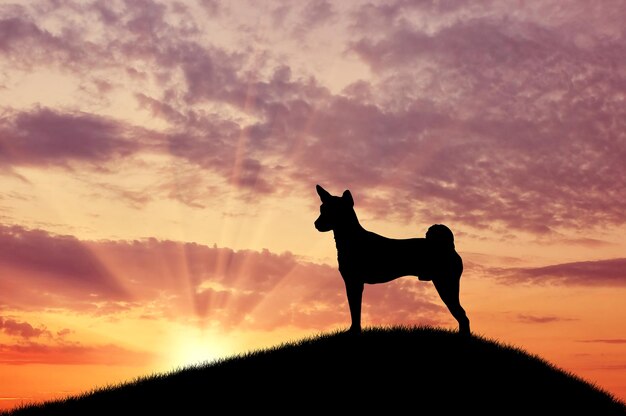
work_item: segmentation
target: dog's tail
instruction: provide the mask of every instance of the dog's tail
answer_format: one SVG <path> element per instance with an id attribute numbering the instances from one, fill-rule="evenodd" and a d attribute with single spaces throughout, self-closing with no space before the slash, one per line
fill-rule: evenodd
<path id="1" fill-rule="evenodd" d="M 442 224 L 435 224 L 430 227 L 426 233 L 426 238 L 434 242 L 442 247 L 450 249 L 455 249 L 454 236 L 451 230 L 446 226 Z"/>

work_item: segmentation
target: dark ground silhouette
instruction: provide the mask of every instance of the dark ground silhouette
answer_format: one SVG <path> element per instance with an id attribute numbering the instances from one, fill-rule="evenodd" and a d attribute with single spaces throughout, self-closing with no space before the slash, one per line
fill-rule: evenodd
<path id="1" fill-rule="evenodd" d="M 89 394 L 15 412 L 16 415 L 54 415 L 73 416 L 112 415 L 281 414 L 344 414 L 493 415 L 626 415 L 626 407 L 608 394 L 584 381 L 518 349 L 487 340 L 480 336 L 459 337 L 455 332 L 428 328 L 398 328 L 366 328 L 358 338 L 344 333 L 328 334 L 170 373 L 152 376 L 123 385 L 102 389 Z"/>
<path id="2" fill-rule="evenodd" d="M 416 276 L 421 280 L 431 280 L 443 301 L 459 324 L 459 333 L 466 335 L 470 335 L 470 322 L 459 301 L 460 280 L 463 269 L 462 259 L 455 250 L 454 238 L 450 229 L 444 225 L 436 224 L 430 227 L 425 238 L 399 239 L 391 239 L 366 230 L 361 225 L 354 210 L 354 202 L 350 191 L 346 190 L 341 197 L 333 196 L 317 184 L 316 188 L 322 202 L 319 218 L 315 222 L 316 229 L 322 232 L 333 231 L 338 254 L 339 271 L 345 282 L 351 317 L 350 332 L 361 332 L 361 311 L 362 295 L 365 283 L 372 284 L 387 282 L 403 276 L 411 275 Z"/>

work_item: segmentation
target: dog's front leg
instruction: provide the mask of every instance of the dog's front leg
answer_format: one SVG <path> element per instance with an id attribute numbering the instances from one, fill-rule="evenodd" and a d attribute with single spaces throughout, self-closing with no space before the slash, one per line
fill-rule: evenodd
<path id="1" fill-rule="evenodd" d="M 364 283 L 347 279 L 345 281 L 348 300 L 351 318 L 351 326 L 349 332 L 354 333 L 361 333 L 361 310 L 362 296 L 364 288 Z"/>

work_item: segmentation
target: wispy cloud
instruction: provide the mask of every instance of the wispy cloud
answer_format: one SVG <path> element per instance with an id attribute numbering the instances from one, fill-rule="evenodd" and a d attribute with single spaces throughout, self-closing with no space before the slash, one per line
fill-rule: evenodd
<path id="1" fill-rule="evenodd" d="M 62 113 L 46 108 L 38 108 L 28 112 L 17 112 L 0 119 L 0 163 L 11 165 L 29 165 L 46 166 L 53 165 L 67 167 L 74 161 L 85 162 L 95 165 L 129 155 L 138 148 L 138 143 L 134 143 L 127 138 L 126 126 L 122 123 L 92 114 L 80 113 Z"/>
<path id="2" fill-rule="evenodd" d="M 69 294 L 78 298 L 95 300 L 103 298 L 115 300 L 128 299 L 128 294 L 106 267 L 81 241 L 71 236 L 53 236 L 42 230 L 29 230 L 16 226 L 0 226 L 0 267 L 4 276 L 14 275 L 13 279 L 1 279 L 0 284 L 3 288 L 1 297 L 8 304 L 18 303 L 21 299 L 36 298 L 43 302 L 50 301 L 50 306 L 57 302 L 62 302 L 62 297 L 56 297 L 56 293 Z"/>
<path id="3" fill-rule="evenodd" d="M 349 322 L 344 285 L 336 268 L 304 261 L 289 252 L 278 254 L 269 251 L 235 250 L 196 244 L 152 239 L 131 241 L 82 241 L 72 237 L 53 235 L 40 230 L 28 230 L 17 227 L 2 227 L 0 231 L 0 252 L 11 253 L 0 257 L 0 273 L 11 273 L 20 279 L 0 281 L 0 301 L 7 306 L 29 309 L 52 307 L 100 316 L 149 316 L 172 320 L 200 320 L 206 324 L 226 328 L 242 328 L 272 330 L 282 327 L 327 328 Z M 394 319 L 404 322 L 432 322 L 446 311 L 415 279 L 404 279 L 396 282 L 367 290 L 364 299 L 364 311 L 372 322 Z M 23 330 L 33 334 L 36 329 L 24 323 Z M 5 329 L 16 324 L 5 320 Z"/>
<path id="4" fill-rule="evenodd" d="M 588 286 L 615 286 L 620 287 L 626 285 L 626 259 L 622 258 L 591 261 L 584 261 L 529 268 L 489 268 L 488 273 L 498 278 L 503 282 L 509 284 L 525 283 L 567 285 Z"/>
<path id="5" fill-rule="evenodd" d="M 623 58 L 626 51 L 620 24 L 623 8 L 577 1 L 564 6 L 557 2 L 547 2 L 542 13 L 525 4 L 514 14 L 497 2 L 391 2 L 380 5 L 355 5 L 342 10 L 325 1 L 311 1 L 301 8 L 283 10 L 282 15 L 299 21 L 305 31 L 325 24 L 336 30 L 340 22 L 353 29 L 339 31 L 340 50 L 357 57 L 372 70 L 371 78 L 356 80 L 341 93 L 332 93 L 325 80 L 273 55 L 261 36 L 256 38 L 256 49 L 229 47 L 227 43 L 200 41 L 204 30 L 190 6 L 143 2 L 45 4 L 41 9 L 7 8 L 0 26 L 3 35 L 0 47 L 21 70 L 51 66 L 75 76 L 82 83 L 106 82 L 117 87 L 101 91 L 104 96 L 126 89 L 142 108 L 169 125 L 165 132 L 147 132 L 153 142 L 147 144 L 131 126 L 96 114 L 46 110 L 16 112 L 3 119 L 2 163 L 49 165 L 71 161 L 96 162 L 119 160 L 137 152 L 166 152 L 202 172 L 208 169 L 224 178 L 224 185 L 242 188 L 261 198 L 274 193 L 310 192 L 311 181 L 356 189 L 357 195 L 376 190 L 359 202 L 373 214 L 394 212 L 399 220 L 408 221 L 417 216 L 432 218 L 431 206 L 438 206 L 438 217 L 478 227 L 500 226 L 542 234 L 556 229 L 623 224 L 625 175 L 621 165 L 626 151 L 623 138 L 626 116 L 620 93 L 626 86 Z M 237 14 L 218 2 L 202 2 L 203 15 L 227 15 L 236 24 Z M 204 201 L 189 188 L 169 196 L 200 207 Z M 44 26 L 36 16 L 46 12 L 55 25 Z M 275 36 L 278 27 L 267 28 L 267 36 Z M 237 23 L 253 31 L 250 21 Z M 97 68 L 99 76 L 87 78 Z"/>
<path id="6" fill-rule="evenodd" d="M 134 351 L 113 345 L 99 345 L 87 346 L 80 344 L 67 344 L 51 345 L 36 343 L 10 345 L 6 344 L 0 344 L 0 364 L 18 365 L 35 364 L 52 364 L 57 365 L 70 364 L 75 365 L 79 364 L 86 365 L 92 364 L 99 365 L 138 365 L 149 363 L 154 357 L 152 353 Z"/>
<path id="7" fill-rule="evenodd" d="M 575 320 L 576 319 L 549 315 L 539 315 L 521 314 L 517 314 L 517 320 L 524 323 L 537 324 L 542 324 L 558 322 Z"/>
<path id="8" fill-rule="evenodd" d="M 578 342 L 592 343 L 613 344 L 626 344 L 626 339 L 622 339 L 618 338 L 616 339 L 595 339 L 581 340 Z"/>
<path id="9" fill-rule="evenodd" d="M 402 20 L 383 31 L 384 35 L 370 38 L 366 35 L 351 47 L 386 80 L 389 98 L 405 97 L 413 107 L 427 99 L 436 113 L 447 114 L 452 118 L 421 139 L 423 150 L 434 149 L 424 167 L 425 175 L 412 175 L 420 178 L 411 194 L 434 198 L 458 218 L 487 226 L 489 221 L 501 221 L 509 226 L 541 233 L 565 223 L 576 226 L 597 221 L 623 222 L 614 184 L 625 180 L 622 170 L 606 150 L 623 154 L 621 135 L 624 126 L 614 129 L 613 119 L 622 118 L 617 95 L 600 91 L 611 91 L 624 85 L 625 80 L 611 69 L 617 56 L 623 53 L 623 45 L 617 38 L 597 45 L 591 49 L 579 47 L 563 32 L 563 27 L 551 27 L 540 21 L 508 19 L 486 15 L 448 20 L 438 28 L 413 26 Z M 592 206 L 598 207 L 595 213 L 585 211 Z M 603 110 L 597 100 L 607 102 Z M 457 3 L 453 9 L 464 8 Z M 598 186 L 607 192 L 597 192 Z"/>
<path id="10" fill-rule="evenodd" d="M 0 317 L 0 330 L 6 334 L 16 336 L 27 339 L 33 338 L 37 338 L 41 336 L 51 336 L 51 334 L 44 325 L 36 328 L 27 322 L 20 321 L 8 318 Z"/>

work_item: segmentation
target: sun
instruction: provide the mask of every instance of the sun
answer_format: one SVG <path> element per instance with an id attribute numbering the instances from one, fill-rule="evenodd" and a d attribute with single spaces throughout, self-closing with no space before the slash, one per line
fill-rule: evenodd
<path id="1" fill-rule="evenodd" d="M 210 362 L 227 355 L 229 350 L 222 338 L 212 333 L 205 333 L 201 332 L 196 329 L 187 329 L 187 332 L 181 332 L 171 338 L 171 343 L 167 353 L 167 365 L 171 368 L 185 367 Z"/>

